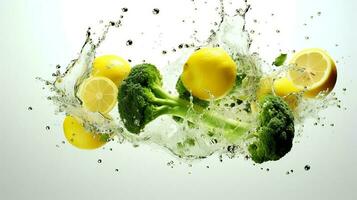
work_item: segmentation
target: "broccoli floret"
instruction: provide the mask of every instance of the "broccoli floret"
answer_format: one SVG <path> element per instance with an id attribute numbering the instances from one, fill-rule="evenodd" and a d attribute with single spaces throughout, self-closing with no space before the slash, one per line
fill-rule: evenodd
<path id="1" fill-rule="evenodd" d="M 255 162 L 260 163 L 271 160 L 278 160 L 291 150 L 294 136 L 294 119 L 293 115 L 288 106 L 282 99 L 276 96 L 269 95 L 262 98 L 260 104 L 262 107 L 259 116 L 259 125 L 255 134 L 253 135 L 258 138 L 247 148 L 250 153 L 252 158 Z"/>
<path id="2" fill-rule="evenodd" d="M 153 120 L 158 117 L 166 114 L 178 117 L 183 118 L 192 123 L 196 123 L 198 119 L 209 128 L 222 130 L 224 137 L 229 141 L 254 137 L 253 141 L 248 150 L 254 162 L 260 163 L 271 160 L 276 160 L 280 158 L 290 151 L 294 134 L 294 124 L 293 116 L 286 103 L 276 96 L 268 96 L 260 102 L 259 126 L 256 131 L 249 133 L 250 136 L 246 137 L 247 132 L 253 128 L 252 125 L 227 118 L 216 113 L 209 111 L 199 104 L 191 102 L 186 99 L 171 95 L 162 88 L 162 78 L 160 73 L 154 65 L 148 64 L 142 64 L 134 67 L 127 78 L 123 82 L 119 90 L 118 99 L 119 114 L 127 130 L 135 134 L 139 134 L 146 125 Z"/>

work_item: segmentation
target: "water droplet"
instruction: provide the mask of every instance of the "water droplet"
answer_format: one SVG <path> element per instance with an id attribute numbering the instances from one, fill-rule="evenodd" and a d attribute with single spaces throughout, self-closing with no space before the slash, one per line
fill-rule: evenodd
<path id="1" fill-rule="evenodd" d="M 102 163 L 102 160 L 100 159 L 99 158 L 97 162 L 99 163 Z"/>
<path id="2" fill-rule="evenodd" d="M 123 12 L 127 12 L 128 10 L 129 9 L 125 7 L 123 8 L 122 9 Z"/>
<path id="3" fill-rule="evenodd" d="M 131 46 L 133 43 L 133 41 L 131 40 L 127 40 L 126 44 L 127 46 Z"/>
<path id="4" fill-rule="evenodd" d="M 152 12 L 154 15 L 155 15 L 159 14 L 160 10 L 158 8 L 154 8 Z"/>
<path id="5" fill-rule="evenodd" d="M 168 166 L 172 168 L 173 168 L 174 164 L 174 160 L 173 162 L 172 160 L 168 162 L 167 165 Z"/>
<path id="6" fill-rule="evenodd" d="M 311 166 L 310 168 L 310 165 L 305 165 L 304 169 L 307 171 L 310 170 Z"/>

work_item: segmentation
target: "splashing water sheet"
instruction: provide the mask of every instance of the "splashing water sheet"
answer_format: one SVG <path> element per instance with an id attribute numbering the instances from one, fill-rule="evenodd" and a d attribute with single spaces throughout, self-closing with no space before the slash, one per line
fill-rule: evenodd
<path id="1" fill-rule="evenodd" d="M 257 123 L 257 113 L 246 109 L 256 102 L 255 93 L 259 86 L 259 80 L 264 76 L 272 75 L 276 78 L 292 66 L 284 66 L 276 69 L 270 65 L 270 61 L 264 61 L 259 56 L 259 52 L 251 51 L 251 46 L 254 42 L 254 31 L 249 29 L 246 24 L 246 17 L 249 13 L 251 6 L 248 1 L 233 2 L 221 0 L 213 3 L 216 11 L 215 19 L 209 22 L 209 29 L 201 30 L 195 29 L 202 24 L 199 17 L 207 9 L 212 9 L 212 5 L 208 5 L 208 2 L 193 1 L 194 15 L 187 19 L 182 19 L 182 23 L 192 27 L 186 31 L 189 36 L 185 41 L 169 46 L 163 40 L 170 36 L 165 35 L 165 29 L 157 25 L 153 32 L 144 28 L 138 35 L 143 37 L 147 34 L 154 39 L 154 44 L 144 44 L 139 36 L 137 40 L 131 39 L 126 40 L 126 46 L 122 51 L 129 49 L 137 53 L 136 58 L 129 58 L 133 65 L 145 62 L 156 64 L 163 76 L 165 89 L 176 95 L 175 85 L 182 71 L 182 66 L 192 52 L 203 47 L 221 47 L 227 51 L 236 63 L 238 67 L 238 72 L 246 75 L 240 88 L 235 90 L 219 101 L 211 101 L 208 109 L 221 113 L 224 117 L 236 119 L 252 124 Z M 119 116 L 117 107 L 112 110 L 109 117 L 105 115 L 88 111 L 83 107 L 78 95 L 78 89 L 85 79 L 89 77 L 93 61 L 103 46 L 114 45 L 116 40 L 121 37 L 121 31 L 130 32 L 130 26 L 126 25 L 127 13 L 131 12 L 126 8 L 122 8 L 120 19 L 109 21 L 101 21 L 94 27 L 88 28 L 86 35 L 83 39 L 84 43 L 77 58 L 71 61 L 63 73 L 58 71 L 53 74 L 55 81 L 38 78 L 46 83 L 52 94 L 48 98 L 56 107 L 58 113 L 74 116 L 82 121 L 87 130 L 101 134 L 108 133 L 112 135 L 113 140 L 119 141 L 119 143 L 128 142 L 136 146 L 153 144 L 167 150 L 177 157 L 189 162 L 215 154 L 220 156 L 225 155 L 231 158 L 248 155 L 244 147 L 249 145 L 245 142 L 230 144 L 218 135 L 213 136 L 208 134 L 209 130 L 202 125 L 192 128 L 188 122 L 178 123 L 169 116 L 162 116 L 152 122 L 138 135 L 127 132 Z M 331 105 L 336 105 L 338 100 L 333 93 L 329 95 L 322 94 L 314 100 L 303 100 L 302 95 L 298 95 L 299 107 L 294 110 L 296 133 L 295 143 L 299 140 L 302 130 L 304 119 L 309 117 L 318 118 L 319 111 Z M 159 52 L 162 47 L 161 56 L 152 56 L 146 52 L 153 50 Z M 154 8 L 151 14 L 160 16 L 159 8 Z"/>
<path id="2" fill-rule="evenodd" d="M 270 62 L 261 59 L 258 51 L 252 51 L 251 47 L 254 42 L 255 30 L 248 30 L 246 17 L 252 8 L 248 1 L 227 1 L 221 0 L 216 2 L 200 1 L 192 1 L 193 15 L 180 21 L 187 26 L 190 33 L 185 41 L 176 41 L 173 35 L 165 35 L 165 30 L 155 20 L 147 22 L 156 28 L 152 30 L 143 28 L 136 39 L 128 38 L 122 52 L 128 49 L 135 54 L 128 58 L 132 65 L 139 64 L 143 62 L 152 63 L 158 67 L 163 77 L 163 87 L 173 94 L 177 94 L 174 86 L 182 71 L 183 66 L 189 55 L 196 50 L 205 47 L 220 47 L 227 51 L 236 63 L 238 67 L 238 73 L 245 75 L 241 86 L 219 101 L 211 101 L 208 108 L 217 112 L 228 118 L 237 119 L 244 122 L 257 125 L 257 113 L 251 111 L 251 106 L 256 103 L 256 92 L 259 87 L 260 79 L 265 76 L 270 76 L 276 79 L 292 67 L 287 65 L 277 68 L 271 67 Z M 98 24 L 88 28 L 80 53 L 66 68 L 64 72 L 57 71 L 53 74 L 55 81 L 37 78 L 44 82 L 51 92 L 48 99 L 55 104 L 57 113 L 63 113 L 74 116 L 82 121 L 86 129 L 92 132 L 103 134 L 107 133 L 112 135 L 113 140 L 131 143 L 135 146 L 144 145 L 154 145 L 167 150 L 184 162 L 192 162 L 193 160 L 205 158 L 211 155 L 226 156 L 232 158 L 240 156 L 247 157 L 246 147 L 249 142 L 240 142 L 232 144 L 223 139 L 218 135 L 213 136 L 209 134 L 209 130 L 202 124 L 192 128 L 188 122 L 180 123 L 175 122 L 171 116 L 161 116 L 146 126 L 143 132 L 137 135 L 129 132 L 125 129 L 116 107 L 107 115 L 91 112 L 84 108 L 78 96 L 78 90 L 83 81 L 90 76 L 93 61 L 99 52 L 105 52 L 104 48 L 115 45 L 122 36 L 130 34 L 130 25 L 126 24 L 129 8 L 121 8 L 122 14 L 119 19 L 108 21 L 101 20 Z M 300 104 L 294 111 L 296 134 L 294 141 L 298 142 L 300 137 L 303 133 L 302 127 L 306 118 L 311 118 L 319 119 L 319 111 L 331 106 L 338 104 L 338 100 L 333 93 L 329 94 L 321 94 L 313 100 L 304 100 L 302 94 L 295 94 Z M 199 16 L 203 15 L 206 9 L 212 9 L 212 5 L 216 14 L 208 20 L 202 20 Z M 151 38 L 153 42 L 152 46 L 140 46 L 141 40 Z M 153 8 L 152 15 L 160 17 L 160 8 Z M 152 51 L 159 52 L 159 55 L 151 55 Z M 198 28 L 205 25 L 205 29 Z"/>

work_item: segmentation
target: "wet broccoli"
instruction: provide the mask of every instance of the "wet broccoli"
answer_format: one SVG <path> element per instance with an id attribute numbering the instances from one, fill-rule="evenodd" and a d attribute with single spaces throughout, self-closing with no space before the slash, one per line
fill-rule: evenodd
<path id="1" fill-rule="evenodd" d="M 260 100 L 261 110 L 258 117 L 259 123 L 258 127 L 256 131 L 253 135 L 257 138 L 248 148 L 249 154 L 250 152 L 252 158 L 255 162 L 260 163 L 271 160 L 278 160 L 291 150 L 294 136 L 294 119 L 293 115 L 288 106 L 280 97 L 269 95 L 267 95 Z"/>
<path id="2" fill-rule="evenodd" d="M 209 111 L 197 103 L 191 102 L 184 98 L 173 96 L 167 92 L 162 87 L 162 78 L 159 71 L 154 65 L 148 64 L 141 64 L 134 67 L 127 78 L 123 82 L 119 90 L 118 99 L 119 114 L 127 130 L 135 134 L 139 134 L 146 125 L 158 117 L 166 114 L 178 117 L 183 118 L 190 122 L 195 123 L 198 119 L 208 127 L 214 129 L 221 129 L 224 133 L 224 137 L 229 141 L 249 138 L 253 138 L 253 142 L 249 145 L 248 150 L 253 161 L 260 163 L 271 160 L 278 160 L 291 150 L 294 133 L 294 121 L 293 116 L 287 105 L 280 97 L 274 96 L 267 96 L 259 103 L 261 108 L 259 115 L 259 126 L 256 131 L 249 133 L 249 137 L 246 137 L 247 132 L 253 128 L 252 125 L 227 118 L 216 113 Z"/>

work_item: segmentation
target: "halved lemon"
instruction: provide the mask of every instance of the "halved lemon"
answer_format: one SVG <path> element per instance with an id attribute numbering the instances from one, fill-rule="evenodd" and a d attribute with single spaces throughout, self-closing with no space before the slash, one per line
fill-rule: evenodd
<path id="1" fill-rule="evenodd" d="M 334 61 L 331 57 L 325 50 L 316 48 L 312 48 L 308 49 L 305 49 L 295 54 L 292 59 L 290 63 L 294 65 L 288 72 L 288 78 L 292 81 L 293 85 L 297 88 L 302 91 L 307 91 L 303 94 L 307 97 L 313 97 L 317 96 L 320 92 L 324 91 L 328 93 L 334 88 L 337 78 L 337 72 L 336 65 Z"/>
<path id="2" fill-rule="evenodd" d="M 80 121 L 74 117 L 70 116 L 66 116 L 64 120 L 63 125 L 64 134 L 68 142 L 74 146 L 81 149 L 95 149 L 100 147 L 107 143 L 109 136 L 108 134 L 99 134 L 90 132 L 85 129 Z"/>
<path id="3" fill-rule="evenodd" d="M 85 108 L 90 111 L 93 112 L 107 113 L 111 111 L 117 102 L 118 89 L 114 82 L 109 79 L 105 77 L 92 77 L 85 80 L 82 84 L 79 91 L 79 97 L 82 101 Z"/>

